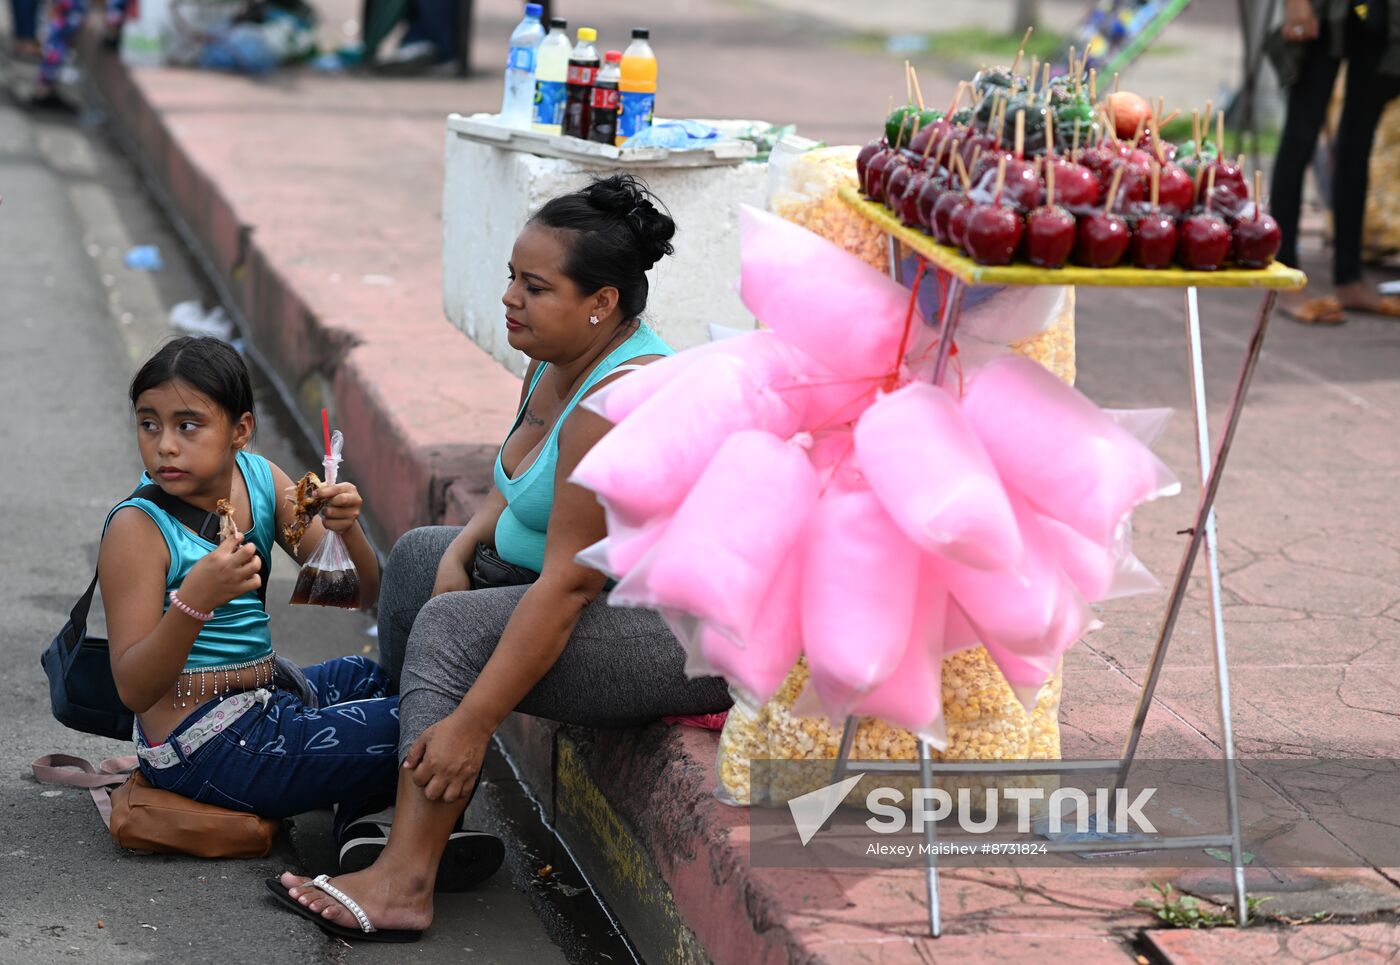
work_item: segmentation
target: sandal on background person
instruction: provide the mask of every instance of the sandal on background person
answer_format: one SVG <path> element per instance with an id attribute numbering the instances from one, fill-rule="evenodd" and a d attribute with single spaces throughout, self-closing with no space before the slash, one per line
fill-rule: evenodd
<path id="1" fill-rule="evenodd" d="M 1330 295 L 1312 298 L 1295 304 L 1281 304 L 1279 310 L 1284 314 L 1301 324 L 1321 326 L 1334 326 L 1342 324 L 1346 319 L 1345 310 L 1340 301 Z"/>

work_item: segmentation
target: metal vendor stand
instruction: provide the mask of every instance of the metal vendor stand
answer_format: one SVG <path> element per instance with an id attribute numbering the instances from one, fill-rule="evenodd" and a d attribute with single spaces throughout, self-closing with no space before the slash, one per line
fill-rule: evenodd
<path id="1" fill-rule="evenodd" d="M 1275 262 L 1265 270 L 1188 271 L 1178 268 L 1154 271 L 1126 267 L 1106 270 L 1069 266 L 1056 270 L 1020 265 L 993 267 L 979 265 L 954 248 L 938 244 L 930 236 L 902 225 L 887 208 L 865 199 L 849 186 L 839 189 L 843 201 L 889 234 L 890 274 L 902 283 L 902 247 L 952 276 L 943 304 L 933 382 L 941 385 L 960 321 L 963 298 L 969 285 L 1055 285 L 1184 288 L 1187 337 L 1201 491 L 1187 543 L 1170 594 L 1136 710 L 1119 758 L 1105 761 L 992 762 L 934 763 L 927 742 L 919 738 L 919 761 L 861 762 L 862 770 L 885 772 L 919 772 L 923 787 L 933 787 L 933 774 L 989 774 L 1015 776 L 1115 773 L 1115 789 L 1125 786 L 1199 550 L 1205 542 L 1211 602 L 1216 690 L 1224 764 L 1228 832 L 1215 834 L 1164 836 L 1130 844 L 1134 850 L 1230 848 L 1237 922 L 1247 924 L 1247 914 L 1227 655 L 1221 599 L 1214 503 L 1278 290 L 1301 288 L 1306 284 L 1305 274 Z M 1197 291 L 1201 287 L 1257 288 L 1264 291 L 1220 439 L 1212 455 L 1209 435 Z M 924 821 L 929 926 L 933 938 L 942 934 L 934 821 Z M 859 721 L 847 717 L 832 781 L 844 778 Z M 1101 852 L 1107 849 L 1102 841 L 1050 841 L 1045 849 L 1055 852 Z"/>

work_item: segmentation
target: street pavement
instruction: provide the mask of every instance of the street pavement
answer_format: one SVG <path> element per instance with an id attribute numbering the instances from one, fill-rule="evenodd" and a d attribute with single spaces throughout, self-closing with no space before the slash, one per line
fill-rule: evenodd
<path id="1" fill-rule="evenodd" d="M 328 811 L 297 820 L 263 861 L 214 861 L 123 852 L 110 841 L 88 791 L 37 785 L 28 764 L 43 753 L 66 752 L 92 760 L 131 753 L 131 745 L 69 731 L 53 720 L 38 657 L 91 577 L 104 513 L 131 489 L 140 473 L 125 388 L 138 362 L 171 333 L 164 320 L 175 301 L 210 296 L 185 258 L 178 240 L 146 199 L 129 165 L 86 124 L 25 114 L 0 103 L 0 280 L 4 309 L 0 333 L 0 379 L 8 412 L 0 427 L 0 501 L 9 516 L 0 571 L 0 662 L 0 814 L 8 835 L 0 845 L 0 964 L 12 965 L 98 959 L 114 963 L 260 962 L 273 947 L 280 961 L 345 962 L 349 947 L 273 905 L 261 880 L 283 870 L 334 871 Z M 570 942 L 574 925 L 565 915 L 547 931 L 536 916 L 535 869 L 552 855 L 539 841 L 512 857 L 512 866 L 472 893 L 440 897 L 434 944 L 408 952 L 381 946 L 354 950 L 355 962 L 564 962 L 551 936 Z M 278 649 L 303 663 L 374 649 L 367 616 L 336 610 L 287 606 L 296 567 L 279 553 L 267 595 Z M 265 382 L 254 373 L 261 412 L 255 447 L 296 476 L 312 457 Z M 528 811 L 509 772 L 496 765 L 473 816 L 493 827 L 492 802 L 503 797 L 516 803 L 515 823 Z M 158 245 L 166 266 L 158 273 L 132 272 L 121 265 L 122 254 L 135 243 Z M 94 605 L 91 632 L 104 633 L 100 603 Z M 354 453 L 345 468 L 353 479 Z"/>

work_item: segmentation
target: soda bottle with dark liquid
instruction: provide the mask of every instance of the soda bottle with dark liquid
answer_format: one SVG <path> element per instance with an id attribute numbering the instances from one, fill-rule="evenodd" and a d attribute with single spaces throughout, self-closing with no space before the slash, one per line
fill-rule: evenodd
<path id="1" fill-rule="evenodd" d="M 621 52 L 613 50 L 606 53 L 604 63 L 593 86 L 590 102 L 590 126 L 588 136 L 589 140 L 610 145 L 614 144 L 618 125 L 618 113 L 620 102 L 619 91 Z"/>
<path id="2" fill-rule="evenodd" d="M 596 39 L 596 29 L 584 27 L 578 30 L 578 41 L 570 56 L 566 81 L 566 100 L 561 134 L 586 139 L 590 130 L 592 88 L 596 80 L 599 67 L 599 58 L 594 43 Z"/>

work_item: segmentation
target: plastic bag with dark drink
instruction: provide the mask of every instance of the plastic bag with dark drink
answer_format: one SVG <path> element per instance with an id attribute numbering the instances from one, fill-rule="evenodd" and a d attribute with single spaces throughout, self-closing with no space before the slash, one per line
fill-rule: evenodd
<path id="1" fill-rule="evenodd" d="M 299 572 L 289 603 L 359 609 L 361 592 L 358 573 L 340 534 L 325 530 L 320 543 Z M 292 498 L 302 525 L 293 543 L 297 542 L 310 518 L 322 509 L 325 501 L 316 499 L 316 481 L 313 473 L 298 482 L 296 495 Z M 328 454 L 323 463 L 326 475 L 324 486 L 336 483 L 343 442 L 341 432 L 328 435 Z"/>

